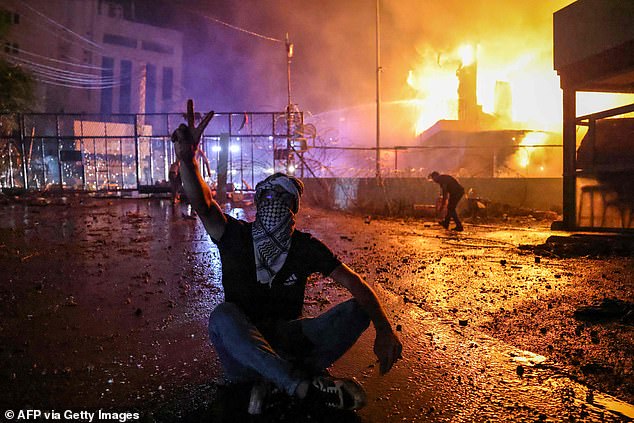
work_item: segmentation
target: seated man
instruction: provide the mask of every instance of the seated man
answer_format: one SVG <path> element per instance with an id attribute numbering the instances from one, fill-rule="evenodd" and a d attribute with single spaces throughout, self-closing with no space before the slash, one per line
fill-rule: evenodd
<path id="1" fill-rule="evenodd" d="M 194 158 L 202 132 L 213 116 L 213 112 L 205 116 L 198 127 L 194 126 L 193 102 L 188 101 L 187 126 L 182 123 L 172 136 L 176 153 L 181 161 L 181 175 L 185 192 L 212 240 L 219 248 L 223 269 L 222 281 L 226 300 L 212 311 L 209 321 L 209 335 L 229 380 L 240 381 L 269 382 L 288 394 L 315 403 L 342 409 L 358 409 L 365 404 L 365 392 L 354 379 L 339 379 L 328 376 L 325 370 L 351 347 L 372 321 L 376 330 L 374 351 L 380 362 L 381 373 L 388 372 L 401 354 L 402 346 L 374 292 L 360 276 L 340 261 L 324 244 L 307 233 L 294 229 L 295 216 L 299 209 L 303 185 L 298 179 L 280 173 L 270 176 L 256 186 L 256 220 L 250 223 L 238 220 L 222 212 L 202 178 Z M 330 277 L 350 291 L 353 298 L 314 318 L 301 318 L 306 280 L 312 274 L 317 272 Z M 256 395 L 260 385 L 255 384 L 252 396 Z"/>

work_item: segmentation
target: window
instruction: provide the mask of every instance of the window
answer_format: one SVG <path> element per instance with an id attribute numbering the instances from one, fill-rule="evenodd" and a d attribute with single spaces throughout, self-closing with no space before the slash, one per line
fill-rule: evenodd
<path id="1" fill-rule="evenodd" d="M 114 18 L 122 18 L 123 16 L 123 6 L 115 3 L 109 3 L 108 6 L 108 16 Z"/>
<path id="2" fill-rule="evenodd" d="M 0 22 L 6 24 L 11 24 L 12 20 L 12 14 L 10 11 L 4 10 L 0 10 Z"/>
<path id="3" fill-rule="evenodd" d="M 132 65 L 131 61 L 127 60 L 121 60 L 121 82 L 119 96 L 119 109 L 120 113 L 131 113 L 131 105 Z"/>
<path id="4" fill-rule="evenodd" d="M 156 110 L 156 90 L 157 92 L 156 84 L 157 80 L 156 75 L 156 66 L 147 63 L 146 70 L 146 79 L 145 112 L 148 113 L 154 113 Z"/>
<path id="5" fill-rule="evenodd" d="M 162 100 L 166 101 L 167 100 L 171 100 L 173 95 L 173 69 L 169 67 L 163 68 L 162 89 Z"/>
<path id="6" fill-rule="evenodd" d="M 17 13 L 6 10 L 0 10 L 0 23 L 3 23 L 8 25 L 13 24 L 19 24 L 20 22 L 20 15 Z"/>
<path id="7" fill-rule="evenodd" d="M 142 40 L 144 41 L 141 42 L 141 47 L 143 50 L 161 53 L 169 54 L 173 54 L 174 50 L 173 47 L 155 42 L 147 41 Z"/>
<path id="8" fill-rule="evenodd" d="M 102 114 L 111 114 L 112 112 L 113 89 L 110 85 L 108 88 L 103 88 L 101 91 L 101 104 L 100 110 Z M 114 59 L 109 57 L 103 57 L 102 62 L 102 80 L 106 81 L 106 85 L 109 85 L 113 79 L 114 73 L 113 69 L 114 67 Z"/>
<path id="9" fill-rule="evenodd" d="M 109 44 L 118 45 L 131 48 L 137 48 L 137 41 L 136 39 L 119 35 L 106 33 L 103 37 L 103 42 Z"/>

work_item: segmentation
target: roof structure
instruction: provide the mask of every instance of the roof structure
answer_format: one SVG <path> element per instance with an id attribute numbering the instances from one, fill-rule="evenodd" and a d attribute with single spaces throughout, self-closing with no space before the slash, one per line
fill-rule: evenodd
<path id="1" fill-rule="evenodd" d="M 618 169 L 614 168 L 611 158 L 609 166 L 603 166 L 595 160 L 602 152 L 596 150 L 603 148 L 603 153 L 612 152 L 616 148 L 624 153 L 634 150 L 634 140 L 628 134 L 628 120 L 622 117 L 634 111 L 634 104 L 627 105 L 581 117 L 576 116 L 576 92 L 587 91 L 610 93 L 634 93 L 634 2 L 627 0 L 579 0 L 554 13 L 553 19 L 554 43 L 554 67 L 559 75 L 563 98 L 563 228 L 573 230 L 579 228 L 581 213 L 577 216 L 577 191 L 582 195 L 596 191 L 597 187 L 606 192 L 620 186 L 634 177 L 634 160 L 628 156 Z M 588 126 L 588 132 L 582 143 L 587 145 L 583 149 L 593 152 L 591 159 L 578 161 L 576 133 L 579 125 Z M 634 207 L 634 198 L 619 195 L 618 201 L 631 212 Z M 578 187 L 578 176 L 594 178 L 597 184 Z M 602 145 L 600 129 L 609 127 L 613 133 Z M 597 124 L 601 119 L 620 117 L 619 119 L 611 119 L 610 125 Z M 608 206 L 603 203 L 603 214 Z M 595 224 L 591 219 L 590 226 Z M 621 154 L 617 150 L 616 157 Z"/>

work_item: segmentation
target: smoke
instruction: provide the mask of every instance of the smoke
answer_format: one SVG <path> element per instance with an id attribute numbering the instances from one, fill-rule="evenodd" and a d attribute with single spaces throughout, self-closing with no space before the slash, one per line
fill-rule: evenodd
<path id="1" fill-rule="evenodd" d="M 430 58 L 424 53 L 435 52 L 433 59 L 448 59 L 447 55 L 466 42 L 479 43 L 484 52 L 495 52 L 499 62 L 496 66 L 513 63 L 519 52 L 529 51 L 552 62 L 552 13 L 572 2 L 572 0 L 520 2 L 481 0 L 466 2 L 462 0 L 437 1 L 403 0 L 381 2 L 381 54 L 383 97 L 385 101 L 401 100 L 413 94 L 406 84 L 408 72 Z M 282 39 L 287 31 L 297 48 L 292 67 L 293 93 L 298 102 L 314 112 L 375 101 L 375 2 L 364 0 L 324 0 L 318 1 L 267 0 L 231 2 L 236 22 Z M 285 93 L 285 61 L 283 46 L 265 47 L 260 41 L 252 50 L 254 62 L 267 65 L 251 73 L 277 82 L 268 89 L 278 89 Z M 275 76 L 270 70 L 275 70 L 283 77 Z"/>
<path id="2" fill-rule="evenodd" d="M 287 32 L 296 50 L 291 67 L 292 100 L 302 110 L 321 115 L 333 110 L 362 110 L 360 117 L 346 117 L 360 122 L 359 138 L 372 138 L 376 92 L 376 2 L 367 0 L 240 0 L 179 1 L 185 7 L 195 6 L 199 11 L 196 25 L 187 25 L 195 40 L 197 33 L 191 28 L 204 26 L 208 34 L 202 50 L 190 52 L 191 67 L 189 71 L 202 93 L 216 109 L 269 111 L 283 109 L 287 102 L 287 81 L 286 50 L 283 42 L 275 42 L 241 32 L 202 18 L 206 14 L 222 19 L 238 27 L 283 41 Z M 427 70 L 444 66 L 450 77 L 457 67 L 455 53 L 461 44 L 472 43 L 479 45 L 479 71 L 485 73 L 488 67 L 511 77 L 519 68 L 537 64 L 552 76 L 552 14 L 573 0 L 544 0 L 513 2 L 502 0 L 381 0 L 381 68 L 382 99 L 386 108 L 386 131 L 391 131 L 390 124 L 397 119 L 406 121 L 391 138 L 403 145 L 403 139 L 414 137 L 415 120 L 413 107 L 422 95 L 406 82 L 412 70 L 425 79 Z M 557 90 L 552 81 L 546 90 Z M 514 102 L 523 100 L 514 93 Z"/>

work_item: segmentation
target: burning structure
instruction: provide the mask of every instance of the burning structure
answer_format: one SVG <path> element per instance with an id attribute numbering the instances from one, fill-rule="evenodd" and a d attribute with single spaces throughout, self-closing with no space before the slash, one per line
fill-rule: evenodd
<path id="1" fill-rule="evenodd" d="M 560 146 L 560 136 L 552 132 L 532 129 L 512 120 L 512 96 L 509 83 L 505 81 L 495 81 L 494 113 L 485 113 L 478 101 L 477 93 L 478 67 L 476 48 L 467 45 L 461 55 L 460 64 L 456 72 L 458 83 L 457 91 L 458 95 L 457 110 L 458 118 L 454 120 L 444 119 L 439 120 L 421 134 L 419 138 L 420 145 L 428 152 L 425 160 L 427 167 L 440 169 L 460 176 L 479 177 L 552 177 L 560 175 L 561 157 L 557 149 L 551 148 Z"/>

